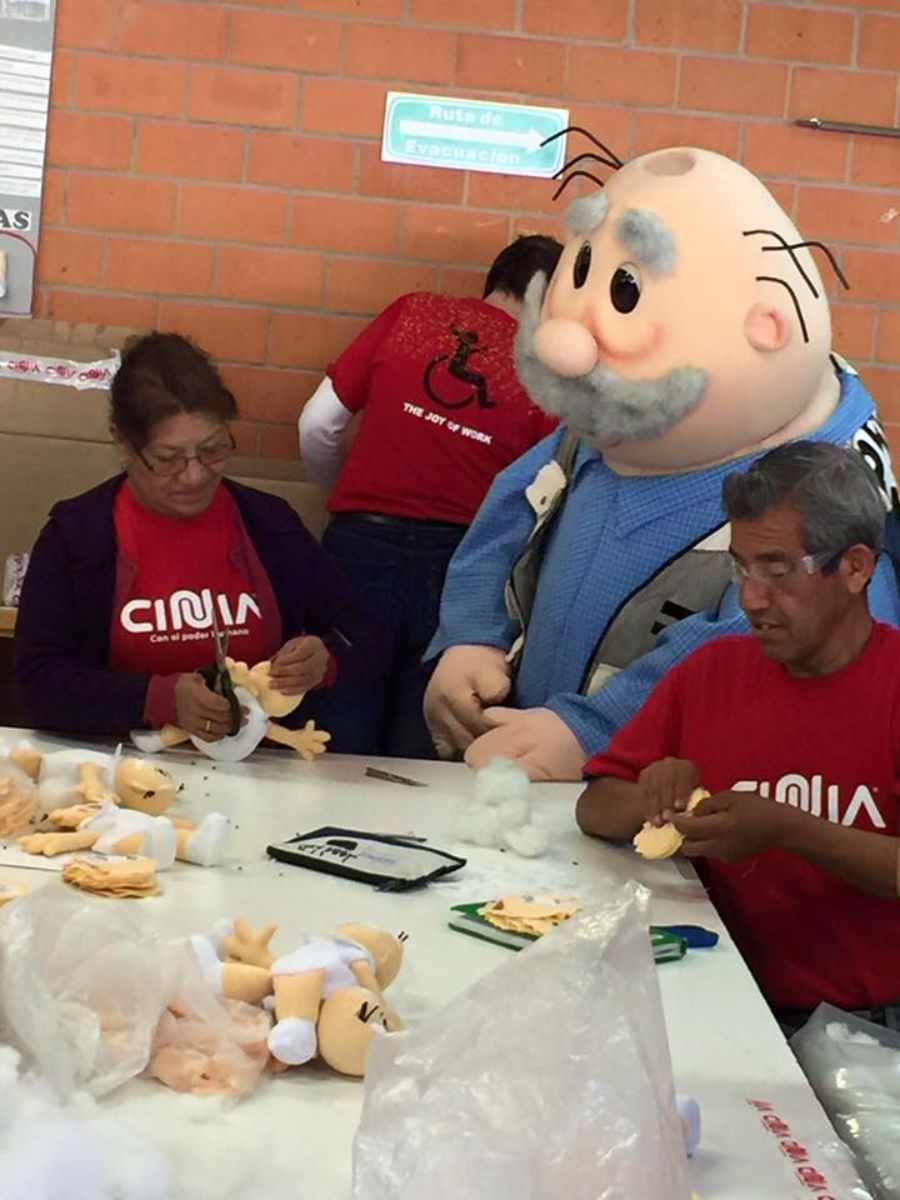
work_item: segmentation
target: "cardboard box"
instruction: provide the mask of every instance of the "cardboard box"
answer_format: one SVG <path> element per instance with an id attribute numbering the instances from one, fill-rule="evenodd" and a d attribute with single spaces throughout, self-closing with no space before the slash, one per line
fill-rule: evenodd
<path id="1" fill-rule="evenodd" d="M 0 367 L 0 566 L 9 554 L 29 551 L 55 501 L 79 494 L 119 471 L 119 457 L 109 435 L 109 391 L 100 387 L 77 387 L 47 382 L 37 374 L 18 375 Z M 10 318 L 0 321 L 0 355 L 4 360 L 15 355 L 24 364 L 37 359 L 58 359 L 86 364 L 108 359 L 136 332 L 128 328 L 44 320 Z M 299 461 L 234 458 L 228 474 L 239 481 L 279 495 L 290 502 L 312 532 L 319 537 L 327 521 L 324 490 L 306 481 Z"/>

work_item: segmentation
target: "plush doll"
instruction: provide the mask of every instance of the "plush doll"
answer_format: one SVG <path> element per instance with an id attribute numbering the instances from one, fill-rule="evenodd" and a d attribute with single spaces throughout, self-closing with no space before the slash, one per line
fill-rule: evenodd
<path id="1" fill-rule="evenodd" d="M 575 199 L 568 213 L 569 240 L 549 284 L 538 274 L 528 289 L 517 341 L 518 372 L 535 402 L 563 418 L 560 429 L 499 475 L 447 572 L 439 628 L 429 652 L 441 655 L 425 698 L 426 717 L 442 757 L 463 753 L 476 768 L 500 754 L 521 763 L 533 779 L 579 779 L 582 766 L 638 708 L 665 670 L 712 636 L 748 631 L 731 579 L 720 497 L 723 477 L 775 445 L 803 436 L 857 447 L 878 477 L 887 508 L 900 502 L 884 435 L 870 398 L 853 368 L 832 353 L 830 305 L 811 250 L 846 284 L 827 246 L 805 241 L 762 183 L 736 162 L 706 150 L 684 147 L 655 151 L 623 164 L 599 144 L 562 183 L 584 173 L 587 157 L 613 169 L 601 191 Z M 900 599 L 891 565 L 882 560 L 869 589 L 874 617 L 900 624 Z"/>
<path id="2" fill-rule="evenodd" d="M 133 758 L 81 749 L 42 753 L 25 742 L 11 748 L 0 746 L 0 836 L 11 836 L 45 824 L 50 813 L 84 803 L 87 807 L 82 817 L 94 816 L 100 805 L 117 805 L 155 818 L 166 812 L 174 802 L 176 791 L 172 778 L 168 773 L 150 764 Z"/>
<path id="3" fill-rule="evenodd" d="M 139 811 L 121 808 L 109 802 L 87 802 L 49 813 L 49 820 L 56 831 L 32 833 L 19 838 L 19 844 L 27 853 L 52 857 L 61 854 L 88 850 L 102 855 L 138 855 L 153 859 L 158 870 L 167 870 L 176 859 L 207 867 L 219 864 L 223 857 L 228 828 L 227 818 L 218 813 L 208 813 L 199 826 L 182 818 L 154 817 Z"/>
<path id="4" fill-rule="evenodd" d="M 104 855 L 138 855 L 155 860 L 157 870 L 166 870 L 177 859 L 209 867 L 222 861 L 229 823 L 223 815 L 211 812 L 198 826 L 186 819 L 163 817 L 174 801 L 177 789 L 167 772 L 136 759 L 77 748 L 44 754 L 22 745 L 7 751 L 6 761 L 0 759 L 0 836 L 12 836 L 33 830 L 18 839 L 25 852 L 48 857 L 87 850 Z M 15 762 L 27 766 L 28 775 Z"/>
<path id="5" fill-rule="evenodd" d="M 194 947 L 209 982 L 220 995 L 253 1004 L 268 1003 L 274 1008 L 275 1022 L 267 1040 L 273 1059 L 283 1066 L 299 1066 L 318 1055 L 340 1074 L 363 1076 L 369 1045 L 378 1030 L 391 1032 L 403 1028 L 403 1022 L 382 994 L 402 965 L 403 940 L 368 925 L 342 925 L 330 939 L 308 934 L 294 951 L 277 958 L 268 947 L 277 927 L 269 925 L 256 934 L 240 919 L 217 931 L 213 941 L 199 936 L 193 939 Z"/>
<path id="6" fill-rule="evenodd" d="M 208 757 L 225 762 L 238 762 L 249 756 L 264 739 L 290 747 L 309 762 L 324 751 L 331 734 L 316 728 L 312 720 L 307 721 L 302 729 L 292 730 L 278 724 L 276 719 L 286 716 L 303 701 L 303 694 L 289 696 L 276 690 L 270 682 L 270 662 L 264 661 L 251 667 L 228 657 L 225 661 L 236 700 L 246 715 L 244 723 L 236 733 L 212 742 L 191 735 L 174 725 L 166 725 L 158 732 L 132 731 L 131 739 L 139 749 L 152 753 L 189 741 Z"/>

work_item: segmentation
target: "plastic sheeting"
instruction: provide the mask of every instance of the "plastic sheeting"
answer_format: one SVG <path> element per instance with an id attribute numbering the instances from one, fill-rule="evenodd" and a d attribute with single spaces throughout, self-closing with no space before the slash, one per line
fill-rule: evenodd
<path id="1" fill-rule="evenodd" d="M 575 918 L 495 969 L 417 1030 L 376 1040 L 369 1054 L 362 1118 L 354 1146 L 354 1199 L 359 1200 L 611 1200 L 688 1200 L 690 1193 L 682 1132 L 677 1116 L 665 1024 L 647 929 L 647 892 L 632 883 L 583 917 Z"/>
<path id="2" fill-rule="evenodd" d="M 900 1200 L 900 1034 L 823 1003 L 804 1027 L 791 1040 L 791 1045 L 830 1119 L 844 1142 L 852 1151 L 860 1174 L 876 1200 Z"/>

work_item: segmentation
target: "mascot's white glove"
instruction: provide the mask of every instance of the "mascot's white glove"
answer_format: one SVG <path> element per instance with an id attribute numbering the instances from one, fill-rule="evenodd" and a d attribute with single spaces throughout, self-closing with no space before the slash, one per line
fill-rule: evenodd
<path id="1" fill-rule="evenodd" d="M 546 707 L 522 710 L 499 707 L 486 709 L 482 717 L 492 728 L 471 742 L 465 754 L 465 762 L 474 769 L 480 769 L 499 756 L 511 759 L 525 770 L 532 781 L 581 781 L 582 769 L 587 757 L 575 736 L 561 718 Z"/>
<path id="2" fill-rule="evenodd" d="M 429 683 L 424 699 L 424 715 L 440 758 L 451 758 L 468 747 L 473 740 L 490 728 L 490 723 L 485 718 L 484 711 L 487 706 L 502 702 L 507 697 L 511 685 L 509 665 L 503 649 L 485 645 L 455 645 L 443 653 Z"/>

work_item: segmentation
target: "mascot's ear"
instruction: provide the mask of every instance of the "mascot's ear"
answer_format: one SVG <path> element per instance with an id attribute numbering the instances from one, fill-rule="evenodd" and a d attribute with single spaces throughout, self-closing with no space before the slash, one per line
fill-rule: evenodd
<path id="1" fill-rule="evenodd" d="M 748 341 L 753 348 L 763 352 L 780 350 L 789 342 L 791 334 L 789 323 L 784 313 L 774 306 L 756 302 L 749 309 L 745 317 L 744 331 Z"/>

